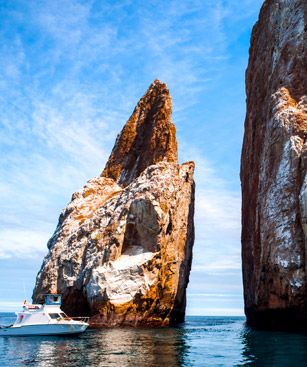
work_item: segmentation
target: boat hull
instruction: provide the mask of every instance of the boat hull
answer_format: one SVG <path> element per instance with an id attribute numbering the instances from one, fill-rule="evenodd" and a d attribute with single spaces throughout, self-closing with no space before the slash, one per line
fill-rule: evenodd
<path id="1" fill-rule="evenodd" d="M 55 335 L 53 336 L 60 335 L 74 335 L 79 334 L 84 332 L 89 325 L 85 323 L 81 323 L 79 324 L 53 324 L 43 325 L 45 324 L 37 325 L 27 325 L 18 327 L 14 327 L 0 328 L 0 336 L 38 336 Z"/>

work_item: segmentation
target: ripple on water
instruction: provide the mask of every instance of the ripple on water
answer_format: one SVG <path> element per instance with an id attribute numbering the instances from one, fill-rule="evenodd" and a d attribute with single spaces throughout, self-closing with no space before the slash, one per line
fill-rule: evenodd
<path id="1" fill-rule="evenodd" d="M 12 337 L 0 338 L 0 367 L 26 366 L 53 367 L 80 366 L 84 367 L 91 366 L 148 366 L 152 367 L 159 366 L 173 367 L 180 366 L 289 366 L 305 366 L 307 354 L 307 334 L 255 331 L 245 326 L 244 318 L 236 317 L 187 317 L 187 321 L 184 325 L 174 328 L 144 329 L 122 328 L 110 329 L 90 330 L 78 337 Z M 13 314 L 0 314 L 0 324 L 9 324 L 15 319 Z"/>

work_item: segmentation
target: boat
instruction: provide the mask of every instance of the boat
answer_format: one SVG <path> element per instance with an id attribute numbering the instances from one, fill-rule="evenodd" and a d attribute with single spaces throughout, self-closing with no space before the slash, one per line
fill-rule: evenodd
<path id="1" fill-rule="evenodd" d="M 79 317 L 75 318 L 69 317 L 61 310 L 62 298 L 60 294 L 45 294 L 45 304 L 29 304 L 25 301 L 21 312 L 16 312 L 16 320 L 13 325 L 5 326 L 0 326 L 0 336 L 28 336 L 51 335 L 66 335 L 83 333 L 89 325 L 88 323 L 89 317 Z"/>

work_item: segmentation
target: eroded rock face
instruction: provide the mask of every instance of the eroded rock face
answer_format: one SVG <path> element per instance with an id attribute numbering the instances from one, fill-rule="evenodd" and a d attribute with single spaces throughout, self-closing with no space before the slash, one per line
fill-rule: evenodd
<path id="1" fill-rule="evenodd" d="M 37 302 L 44 293 L 55 292 L 63 294 L 63 308 L 69 315 L 90 315 L 92 326 L 140 325 L 163 326 L 183 321 L 185 312 L 186 292 L 191 265 L 194 236 L 194 184 L 193 180 L 194 162 L 189 162 L 179 166 L 177 159 L 177 145 L 174 126 L 170 119 L 171 113 L 171 99 L 165 84 L 155 81 L 140 101 L 118 138 L 101 177 L 90 179 L 83 189 L 73 194 L 72 200 L 62 212 L 55 232 L 48 244 L 49 251 L 38 274 L 32 300 Z"/>
<path id="2" fill-rule="evenodd" d="M 252 34 L 249 62 L 246 77 L 247 109 L 244 138 L 241 161 L 242 202 L 242 249 L 245 310 L 248 322 L 254 326 L 288 328 L 307 327 L 306 252 L 307 224 L 307 146 L 305 142 L 307 133 L 306 36 L 305 1 L 271 0 L 264 3 Z"/>
<path id="3" fill-rule="evenodd" d="M 103 177 L 108 177 L 114 179 L 121 185 L 125 186 L 131 183 L 144 169 L 150 165 L 161 161 L 165 159 L 170 162 L 178 162 L 177 144 L 175 127 L 171 120 L 172 106 L 172 101 L 168 90 L 165 84 L 155 81 L 149 88 L 146 93 L 139 102 L 130 118 L 127 122 L 119 136 L 118 136 L 110 157 L 102 174 Z"/>

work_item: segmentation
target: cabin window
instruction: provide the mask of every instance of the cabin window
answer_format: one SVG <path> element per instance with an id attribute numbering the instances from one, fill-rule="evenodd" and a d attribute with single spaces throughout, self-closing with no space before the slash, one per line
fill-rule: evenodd
<path id="1" fill-rule="evenodd" d="M 63 312 L 59 314 L 61 315 L 60 316 L 63 318 L 67 318 L 68 316 Z"/>
<path id="2" fill-rule="evenodd" d="M 50 318 L 53 319 L 61 318 L 61 316 L 57 313 L 49 313 Z"/>

